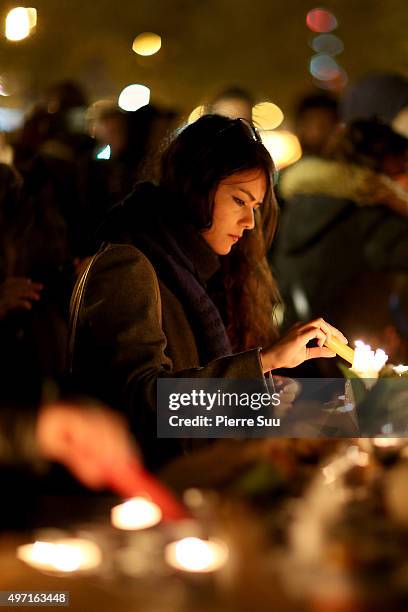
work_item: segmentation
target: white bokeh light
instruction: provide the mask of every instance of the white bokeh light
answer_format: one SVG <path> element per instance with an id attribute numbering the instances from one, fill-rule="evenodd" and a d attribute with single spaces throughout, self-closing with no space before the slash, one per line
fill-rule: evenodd
<path id="1" fill-rule="evenodd" d="M 150 89 L 144 85 L 138 84 L 132 84 L 124 88 L 120 94 L 118 100 L 118 104 L 121 109 L 127 111 L 135 111 L 144 106 L 149 104 L 150 98 Z"/>

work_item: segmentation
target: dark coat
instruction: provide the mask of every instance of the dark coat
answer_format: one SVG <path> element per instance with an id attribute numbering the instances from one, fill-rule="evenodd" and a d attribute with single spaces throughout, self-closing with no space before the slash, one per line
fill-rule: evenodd
<path id="1" fill-rule="evenodd" d="M 371 300 L 375 303 L 375 293 L 384 293 L 386 280 L 390 273 L 408 273 L 408 218 L 396 214 L 387 206 L 363 201 L 357 202 L 361 189 L 361 180 L 352 173 L 352 169 L 339 173 L 335 166 L 331 176 L 325 176 L 325 166 L 316 161 L 305 160 L 303 173 L 295 167 L 287 171 L 288 176 L 283 183 L 283 194 L 286 199 L 279 229 L 274 244 L 272 263 L 287 309 L 287 323 L 292 323 L 301 317 L 326 316 L 333 324 L 342 325 L 343 321 L 340 316 L 351 301 L 355 300 L 354 311 L 351 315 L 356 321 L 360 315 L 357 305 L 363 291 L 371 293 Z M 298 296 L 305 298 L 309 311 L 296 310 L 294 300 L 303 305 Z"/>
<path id="2" fill-rule="evenodd" d="M 87 280 L 79 313 L 73 357 L 72 371 L 83 390 L 128 414 L 133 430 L 144 452 L 146 462 L 151 469 L 155 469 L 167 459 L 180 453 L 182 447 L 191 448 L 191 443 L 180 444 L 180 440 L 156 440 L 156 382 L 159 377 L 213 378 L 243 378 L 264 380 L 258 349 L 220 358 L 208 364 L 199 363 L 197 341 L 182 304 L 172 291 L 160 278 L 160 270 L 155 270 L 145 255 L 131 244 L 108 244 L 96 257 Z"/>

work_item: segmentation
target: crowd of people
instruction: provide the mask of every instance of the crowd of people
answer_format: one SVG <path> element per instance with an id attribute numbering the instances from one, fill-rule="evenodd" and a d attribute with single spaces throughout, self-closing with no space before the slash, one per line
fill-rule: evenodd
<path id="1" fill-rule="evenodd" d="M 340 106 L 330 95 L 307 96 L 297 107 L 295 126 L 304 154 L 300 161 L 282 171 L 278 185 L 274 186 L 275 166 L 251 120 L 252 96 L 239 88 L 225 90 L 208 105 L 208 114 L 180 130 L 175 113 L 161 111 L 150 105 L 128 114 L 107 101 L 87 108 L 85 96 L 75 83 L 63 83 L 51 88 L 42 104 L 33 109 L 13 143 L 13 165 L 0 165 L 0 324 L 2 383 L 0 459 L 3 463 L 22 457 L 59 460 L 87 485 L 104 486 L 102 466 L 114 463 L 110 454 L 118 452 L 125 462 L 137 455 L 127 429 L 140 446 L 143 460 L 153 471 L 174 456 L 194 448 L 191 440 L 157 440 L 155 414 L 157 378 L 167 377 L 226 378 L 263 380 L 266 372 L 303 372 L 304 362 L 314 361 L 313 375 L 334 374 L 327 358 L 336 355 L 323 344 L 333 335 L 343 342 L 358 336 L 386 350 L 394 362 L 408 362 L 408 226 L 407 135 L 408 81 L 396 75 L 373 75 L 351 87 Z M 77 451 L 111 431 L 107 453 Z M 279 324 L 274 314 L 277 305 L 284 305 L 284 322 Z M 89 399 L 79 407 L 71 399 L 86 395 Z M 92 407 L 95 400 L 113 408 Z M 100 155 L 109 145 L 109 160 Z"/>

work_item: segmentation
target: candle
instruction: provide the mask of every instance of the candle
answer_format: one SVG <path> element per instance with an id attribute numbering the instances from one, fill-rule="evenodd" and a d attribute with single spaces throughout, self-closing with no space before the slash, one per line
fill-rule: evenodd
<path id="1" fill-rule="evenodd" d="M 106 480 L 112 490 L 124 498 L 132 498 L 147 497 L 159 507 L 162 513 L 162 519 L 172 521 L 181 520 L 187 518 L 188 514 L 185 508 L 174 495 L 171 491 L 166 488 L 160 481 L 149 473 L 136 461 L 132 461 L 118 468 L 117 464 L 110 474 L 107 467 Z"/>
<path id="2" fill-rule="evenodd" d="M 388 355 L 381 349 L 377 349 L 375 352 L 371 350 L 371 346 L 363 343 L 364 342 L 358 340 L 355 344 L 356 348 L 354 352 L 354 357 L 352 365 L 352 370 L 362 378 L 369 379 L 378 377 L 380 371 L 383 367 L 388 359 Z"/>
<path id="3" fill-rule="evenodd" d="M 405 373 L 408 372 L 408 366 L 404 365 L 399 365 L 397 366 L 393 366 L 393 370 L 400 376 L 401 376 Z"/>
<path id="4" fill-rule="evenodd" d="M 177 541 L 173 542 L 167 545 L 165 549 L 165 558 L 167 563 L 175 568 L 189 572 L 200 573 L 206 573 L 214 571 L 220 568 L 226 563 L 228 556 L 228 547 L 222 542 L 214 540 L 204 540 L 194 537 L 187 537 Z"/>
<path id="5" fill-rule="evenodd" d="M 17 548 L 17 557 L 29 565 L 37 569 L 49 572 L 65 572 L 70 573 L 78 571 L 84 571 L 92 569 L 100 565 L 102 558 L 101 552 L 98 546 L 94 543 L 88 540 L 77 538 L 63 538 L 54 542 L 38 541 L 33 543 L 22 545 Z"/>
<path id="6" fill-rule="evenodd" d="M 127 501 L 112 508 L 111 513 L 111 522 L 116 528 L 124 530 L 136 530 L 149 528 L 159 523 L 162 519 L 162 513 L 159 506 L 145 498 L 141 497 L 136 497 Z"/>
<path id="7" fill-rule="evenodd" d="M 332 336 L 331 338 L 326 340 L 325 346 L 334 352 L 347 361 L 351 364 L 353 363 L 354 354 L 354 350 L 346 344 L 342 342 L 336 337 Z"/>

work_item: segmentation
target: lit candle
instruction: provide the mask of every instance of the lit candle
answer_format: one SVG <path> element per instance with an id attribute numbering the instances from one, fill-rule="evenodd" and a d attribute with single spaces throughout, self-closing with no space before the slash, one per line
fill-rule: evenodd
<path id="1" fill-rule="evenodd" d="M 401 376 L 405 373 L 408 372 L 408 366 L 404 365 L 399 365 L 397 366 L 393 366 L 393 370 L 400 376 Z"/>
<path id="2" fill-rule="evenodd" d="M 334 352 L 347 361 L 351 364 L 353 363 L 354 354 L 354 350 L 346 344 L 342 342 L 336 337 L 332 336 L 331 338 L 326 340 L 325 346 Z"/>
<path id="3" fill-rule="evenodd" d="M 145 498 L 141 497 L 135 497 L 127 501 L 112 508 L 111 513 L 111 522 L 116 528 L 124 530 L 136 530 L 149 528 L 159 523 L 162 519 L 162 513 L 159 506 Z"/>
<path id="4" fill-rule="evenodd" d="M 76 538 L 64 538 L 53 542 L 37 541 L 33 543 L 20 546 L 17 549 L 17 557 L 29 565 L 37 569 L 49 572 L 69 572 L 84 571 L 92 569 L 100 565 L 102 558 L 101 552 L 98 546 L 94 543 L 88 540 Z"/>
<path id="5" fill-rule="evenodd" d="M 222 542 L 214 540 L 204 540 L 194 537 L 187 537 L 177 541 L 173 542 L 167 545 L 165 549 L 165 558 L 167 563 L 175 568 L 189 572 L 200 573 L 205 573 L 214 571 L 220 568 L 226 563 L 228 556 L 228 547 Z"/>
<path id="6" fill-rule="evenodd" d="M 149 473 L 136 461 L 133 461 L 122 465 L 119 469 L 117 465 L 109 474 L 108 467 L 106 474 L 106 482 L 109 484 L 110 488 L 123 498 L 147 498 L 156 504 L 160 508 L 163 520 L 173 521 L 185 519 L 188 517 L 186 509 L 179 501 L 171 491 L 156 478 Z"/>
<path id="7" fill-rule="evenodd" d="M 354 357 L 352 365 L 352 370 L 362 378 L 369 379 L 378 378 L 379 373 L 387 361 L 389 356 L 381 349 L 377 349 L 375 352 L 371 350 L 371 346 L 365 344 L 361 341 L 357 340 L 355 344 L 356 348 L 354 352 Z"/>

